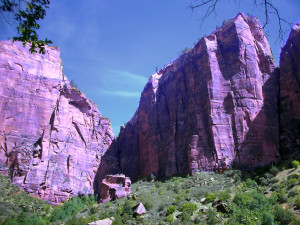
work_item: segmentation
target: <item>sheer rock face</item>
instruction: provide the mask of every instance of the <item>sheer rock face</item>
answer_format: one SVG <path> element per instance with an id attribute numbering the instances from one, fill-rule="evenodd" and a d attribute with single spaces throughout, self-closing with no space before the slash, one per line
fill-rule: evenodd
<path id="1" fill-rule="evenodd" d="M 0 173 L 11 176 L 12 182 L 34 195 L 54 203 L 59 203 L 71 196 L 80 193 L 93 193 L 93 180 L 102 156 L 110 145 L 114 137 L 109 120 L 102 117 L 94 103 L 87 99 L 85 95 L 70 86 L 67 78 L 63 75 L 59 49 L 48 47 L 45 55 L 35 54 L 30 54 L 28 48 L 24 48 L 20 43 L 12 43 L 8 41 L 0 41 L 0 74 L 1 78 L 0 101 Z"/>
<path id="2" fill-rule="evenodd" d="M 133 179 L 141 175 L 148 175 L 152 173 L 162 176 L 179 175 L 200 170 L 211 170 L 215 168 L 235 165 L 239 167 L 251 168 L 265 165 L 278 159 L 278 117 L 277 108 L 278 76 L 267 39 L 257 18 L 238 14 L 236 18 L 228 21 L 221 27 L 202 39 L 189 51 L 155 74 L 151 76 L 142 93 L 139 106 L 133 118 L 122 128 L 114 146 L 107 152 L 110 159 L 114 156 L 119 158 L 119 166 L 121 171 Z"/>
<path id="3" fill-rule="evenodd" d="M 282 49 L 280 57 L 280 118 L 281 134 L 280 138 L 281 146 L 283 153 L 289 151 L 293 152 L 300 151 L 300 23 L 297 23 L 292 29 L 288 39 L 285 45 Z"/>

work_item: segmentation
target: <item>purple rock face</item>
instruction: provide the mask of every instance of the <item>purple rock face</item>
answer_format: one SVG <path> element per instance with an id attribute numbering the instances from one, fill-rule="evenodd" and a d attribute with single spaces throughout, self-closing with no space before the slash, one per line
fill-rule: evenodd
<path id="1" fill-rule="evenodd" d="M 285 45 L 282 49 L 280 57 L 280 120 L 281 134 L 280 138 L 282 153 L 300 151 L 300 23 L 297 23 L 292 29 L 288 39 Z"/>
<path id="2" fill-rule="evenodd" d="M 278 76 L 275 70 L 275 65 L 267 39 L 257 18 L 238 14 L 236 18 L 228 21 L 221 27 L 209 35 L 203 38 L 189 51 L 155 74 L 151 76 L 142 93 L 139 106 L 134 116 L 121 130 L 116 142 L 107 153 L 100 168 L 104 166 L 107 170 L 108 162 L 116 161 L 122 172 L 133 179 L 141 175 L 149 175 L 153 173 L 161 176 L 180 175 L 201 170 L 224 169 L 233 165 L 239 167 L 250 168 L 262 166 L 278 160 L 278 112 L 277 108 Z"/>
<path id="3" fill-rule="evenodd" d="M 127 177 L 124 176 L 126 175 L 107 175 L 102 181 L 101 186 L 101 190 L 99 198 L 99 202 L 104 203 L 113 200 L 119 199 L 124 197 L 131 193 L 131 180 Z"/>
<path id="4" fill-rule="evenodd" d="M 79 91 L 71 87 L 67 79 L 63 74 L 59 49 L 48 47 L 45 55 L 35 54 L 30 54 L 28 48 L 24 48 L 21 43 L 6 41 L 0 41 L 0 74 L 1 78 L 0 99 L 0 172 L 10 176 L 13 183 L 23 188 L 30 193 L 55 204 L 65 201 L 71 196 L 80 193 L 93 193 L 93 180 L 102 156 L 110 145 L 114 137 L 109 120 L 102 117 L 95 104 Z"/>

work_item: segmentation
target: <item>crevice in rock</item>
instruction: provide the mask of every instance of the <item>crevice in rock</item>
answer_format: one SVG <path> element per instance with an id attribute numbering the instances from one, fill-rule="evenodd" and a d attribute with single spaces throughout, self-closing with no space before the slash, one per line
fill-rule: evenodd
<path id="1" fill-rule="evenodd" d="M 85 145 L 85 148 L 87 146 L 86 142 L 77 124 L 75 123 L 77 122 L 72 121 L 72 123 L 74 127 L 79 135 L 81 139 Z"/>

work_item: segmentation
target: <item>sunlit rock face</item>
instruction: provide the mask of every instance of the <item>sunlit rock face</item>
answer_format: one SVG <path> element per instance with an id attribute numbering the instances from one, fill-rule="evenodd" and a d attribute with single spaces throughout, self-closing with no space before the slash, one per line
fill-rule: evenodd
<path id="1" fill-rule="evenodd" d="M 283 153 L 290 152 L 300 151 L 300 23 L 297 23 L 292 29 L 288 39 L 285 45 L 282 49 L 280 57 L 280 123 L 281 131 L 280 138 L 281 148 Z"/>
<path id="2" fill-rule="evenodd" d="M 53 203 L 59 203 L 78 193 L 93 193 L 93 180 L 103 155 L 114 137 L 109 120 L 102 117 L 94 103 L 87 99 L 85 95 L 70 86 L 68 80 L 63 74 L 59 49 L 46 47 L 46 55 L 30 54 L 28 48 L 24 48 L 21 43 L 6 41 L 0 41 L 0 74 L 1 78 L 0 99 L 0 165 L 1 173 L 10 176 L 13 183 L 21 187 L 32 194 Z"/>
<path id="3" fill-rule="evenodd" d="M 211 170 L 221 167 L 227 168 L 233 165 L 240 168 L 252 168 L 266 165 L 277 160 L 278 156 L 278 115 L 277 111 L 278 83 L 278 76 L 267 39 L 257 18 L 238 14 L 236 18 L 229 20 L 221 27 L 202 39 L 190 50 L 150 77 L 141 95 L 140 104 L 133 118 L 122 128 L 113 148 L 107 152 L 108 158 L 119 157 L 118 163 L 121 171 L 131 178 L 135 178 L 141 175 L 148 175 L 153 174 L 161 176 L 180 175 L 201 170 Z"/>

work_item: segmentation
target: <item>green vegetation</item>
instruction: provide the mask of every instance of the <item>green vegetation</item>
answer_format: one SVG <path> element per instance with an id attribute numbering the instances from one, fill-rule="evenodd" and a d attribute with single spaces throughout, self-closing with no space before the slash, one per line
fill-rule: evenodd
<path id="1" fill-rule="evenodd" d="M 254 171 L 227 170 L 224 175 L 212 173 L 196 173 L 192 176 L 182 177 L 175 177 L 165 180 L 160 180 L 152 175 L 133 183 L 131 195 L 125 198 L 103 204 L 97 204 L 92 196 L 81 196 L 72 198 L 61 206 L 52 206 L 42 201 L 29 196 L 18 188 L 10 184 L 6 177 L 1 176 L 1 209 L 6 213 L 2 215 L 0 223 L 6 224 L 60 224 L 73 225 L 86 224 L 90 222 L 111 217 L 115 218 L 114 225 L 127 224 L 222 224 L 230 225 L 243 224 L 259 224 L 263 225 L 276 224 L 300 224 L 296 215 L 300 210 L 299 172 L 300 168 L 280 171 L 276 166 Z M 143 203 L 147 211 L 142 217 L 133 215 L 133 209 L 139 202 Z M 219 207 L 222 203 L 225 208 Z"/>
<path id="2" fill-rule="evenodd" d="M 292 166 L 295 170 L 296 169 L 298 168 L 300 163 L 298 162 L 300 161 L 294 160 L 292 162 Z"/>

